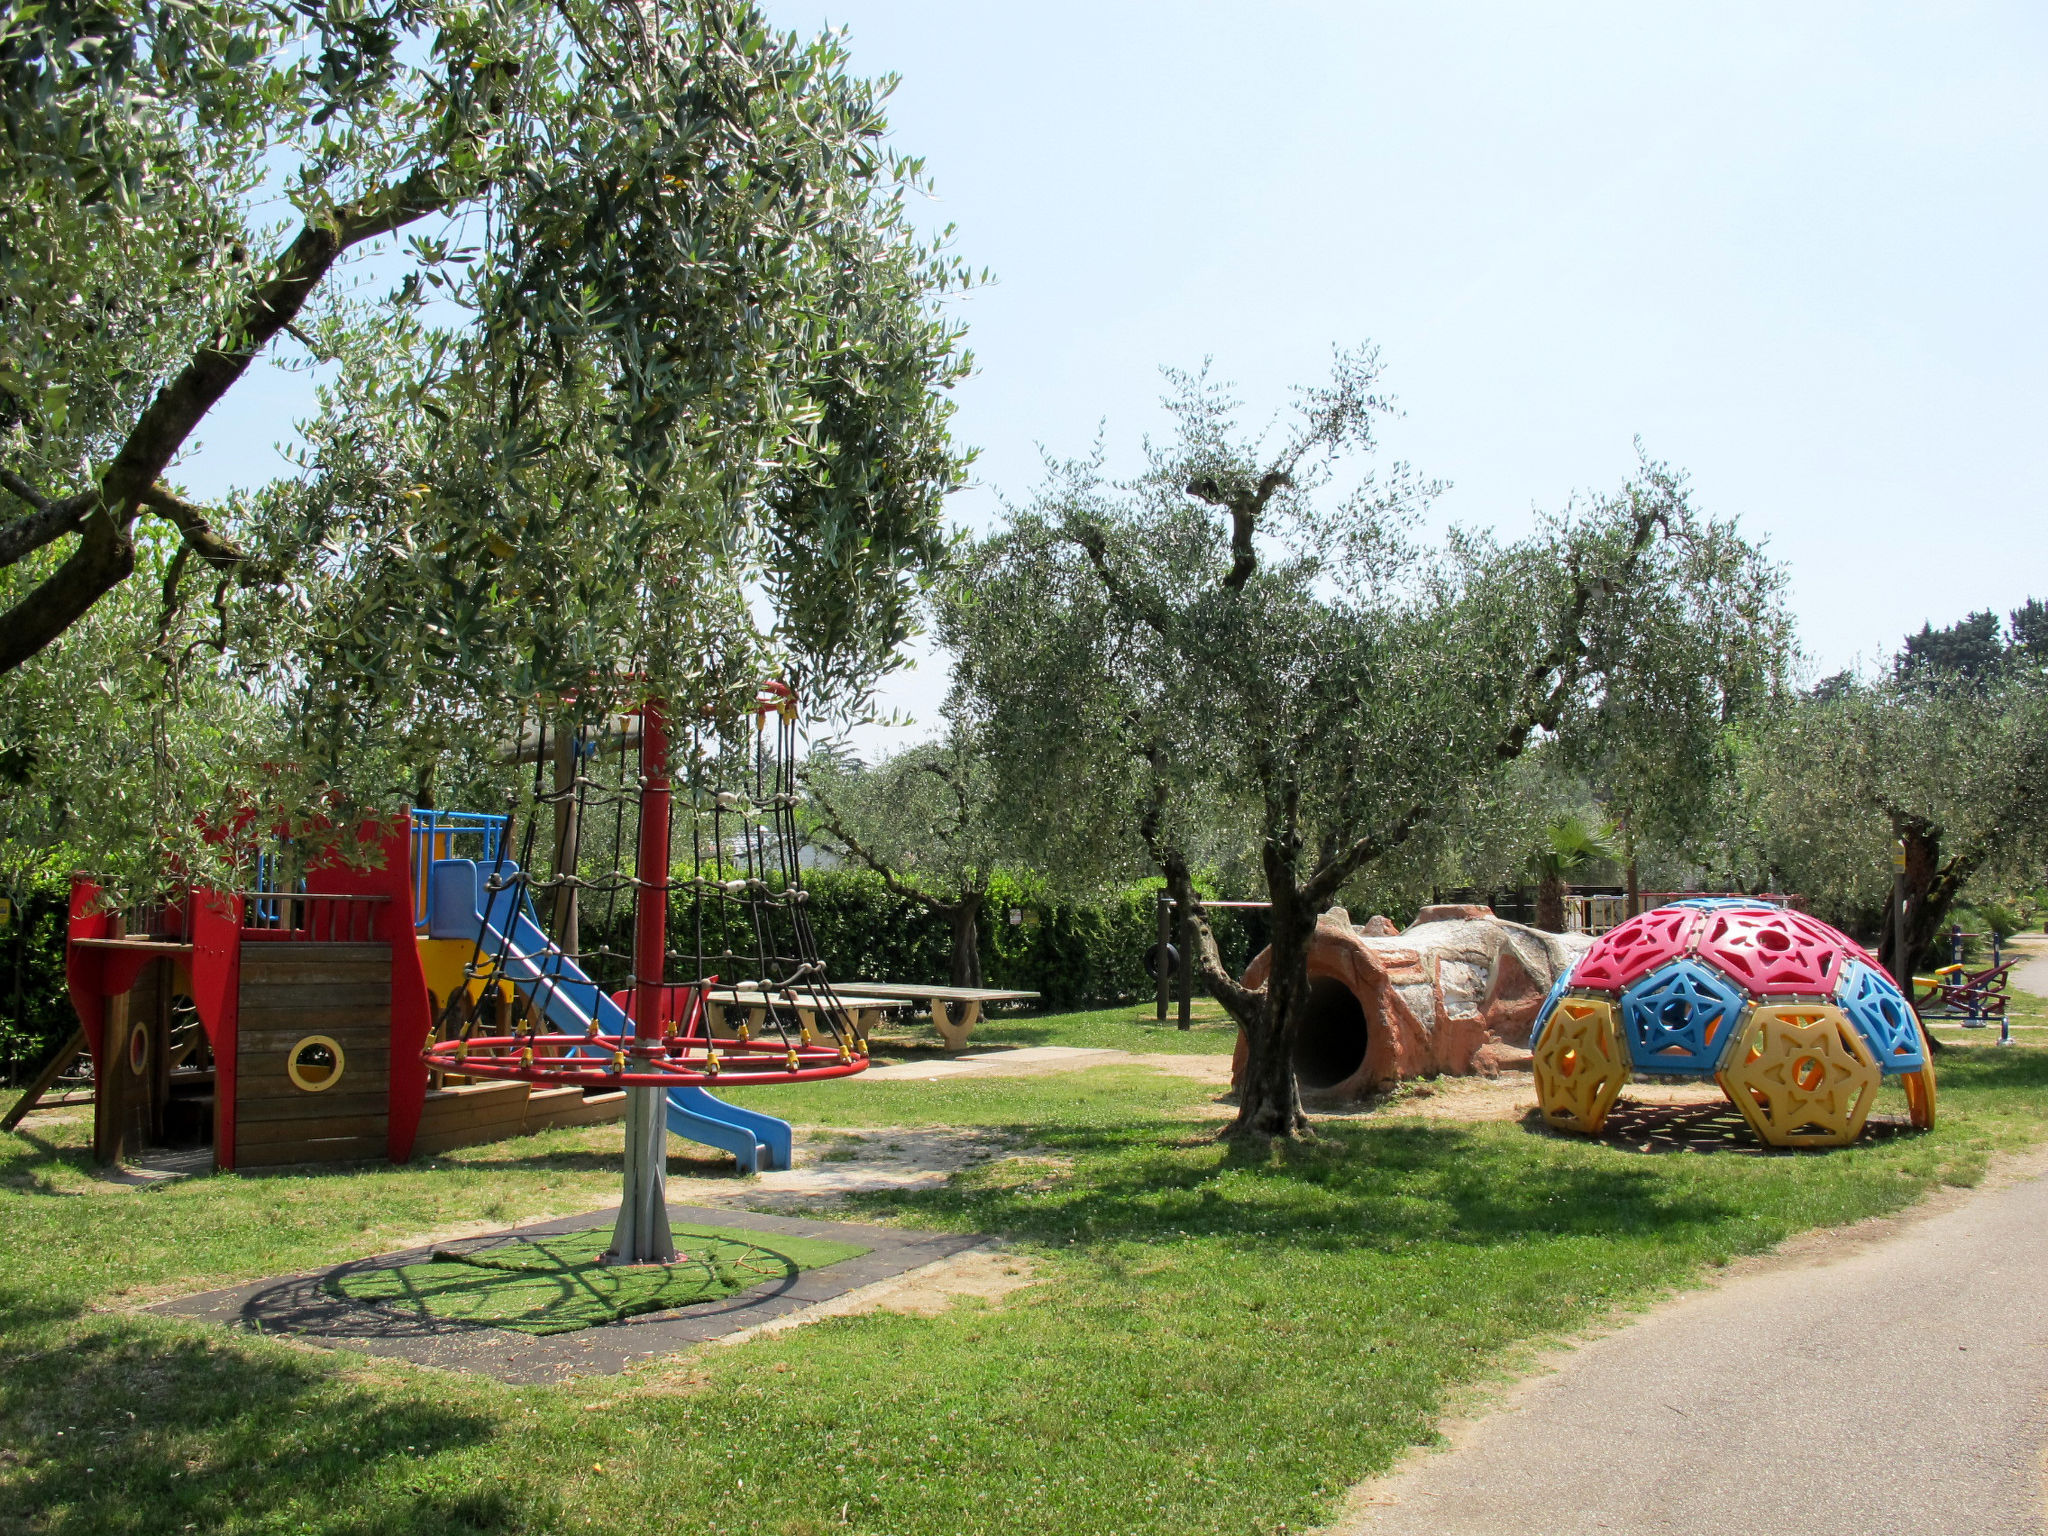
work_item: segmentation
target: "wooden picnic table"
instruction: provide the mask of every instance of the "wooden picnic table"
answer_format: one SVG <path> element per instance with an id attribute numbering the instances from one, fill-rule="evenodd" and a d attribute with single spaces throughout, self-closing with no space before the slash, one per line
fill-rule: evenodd
<path id="1" fill-rule="evenodd" d="M 846 1013 L 855 1032 L 864 1041 L 879 1023 L 881 1012 L 898 999 L 873 995 L 862 989 L 833 987 L 828 993 L 812 988 L 778 989 L 718 987 L 707 992 L 705 1000 L 706 1023 L 713 1038 L 737 1038 L 737 1030 L 728 1020 L 730 1010 L 744 1008 L 750 1032 L 757 1032 L 765 1025 L 770 1006 L 794 1008 L 804 1028 L 817 1034 L 816 1015 L 836 1008 Z"/>
<path id="2" fill-rule="evenodd" d="M 846 992 L 872 998 L 925 1005 L 928 1009 L 947 1049 L 963 1049 L 985 1003 L 1035 1001 L 1041 996 L 1036 991 L 888 983 L 861 981 L 847 984 Z"/>

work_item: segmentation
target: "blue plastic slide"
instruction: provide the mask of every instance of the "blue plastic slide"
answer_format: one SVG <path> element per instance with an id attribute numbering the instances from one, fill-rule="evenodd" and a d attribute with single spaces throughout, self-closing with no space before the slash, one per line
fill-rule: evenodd
<path id="1" fill-rule="evenodd" d="M 501 975 L 530 1000 L 557 1033 L 582 1037 L 594 1019 L 600 1033 L 617 1036 L 634 1031 L 630 1019 L 577 964 L 547 938 L 522 887 L 509 884 L 518 867 L 509 860 L 497 868 L 502 883 L 499 891 L 487 894 L 476 860 L 440 859 L 431 863 L 428 890 L 428 933 L 436 939 L 479 940 L 483 955 L 502 957 Z M 677 1136 L 733 1153 L 743 1173 L 791 1167 L 791 1126 L 781 1119 L 726 1103 L 698 1086 L 671 1089 L 667 1096 L 668 1128 Z"/>

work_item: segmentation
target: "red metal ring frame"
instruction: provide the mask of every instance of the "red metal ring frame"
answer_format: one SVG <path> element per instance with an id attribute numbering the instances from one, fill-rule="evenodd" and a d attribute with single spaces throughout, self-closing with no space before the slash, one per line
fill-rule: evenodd
<path id="1" fill-rule="evenodd" d="M 477 1037 L 433 1042 L 422 1054 L 430 1066 L 452 1075 L 564 1085 L 620 1087 L 740 1086 L 820 1080 L 854 1075 L 866 1069 L 869 1058 L 820 1043 L 789 1046 L 768 1039 L 707 1041 L 700 1035 L 670 1035 L 657 1042 L 626 1036 L 541 1033 Z"/>

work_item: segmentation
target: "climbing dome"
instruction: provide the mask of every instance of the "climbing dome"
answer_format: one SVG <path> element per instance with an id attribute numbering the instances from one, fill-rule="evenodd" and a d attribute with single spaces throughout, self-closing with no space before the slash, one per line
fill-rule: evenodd
<path id="1" fill-rule="evenodd" d="M 1536 1084 L 1543 1115 L 1556 1129 L 1598 1133 L 1622 1087 L 1634 1076 L 1713 1077 L 1762 1141 L 1777 1147 L 1838 1147 L 1860 1136 L 1883 1076 L 1900 1077 L 1914 1127 L 1933 1125 L 1936 1075 L 1922 1027 L 1907 999 L 1868 951 L 1834 928 L 1800 912 L 1737 897 L 1684 900 L 1635 916 L 1608 932 L 1558 979 L 1538 1016 L 1532 1043 Z"/>

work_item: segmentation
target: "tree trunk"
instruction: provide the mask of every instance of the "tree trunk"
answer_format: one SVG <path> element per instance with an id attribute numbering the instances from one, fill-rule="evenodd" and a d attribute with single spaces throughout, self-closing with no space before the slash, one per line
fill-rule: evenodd
<path id="1" fill-rule="evenodd" d="M 1940 830 L 1923 825 L 1908 825 L 1897 832 L 1907 854 L 1903 885 L 1907 900 L 1906 954 L 1902 965 L 1896 954 L 1896 916 L 1893 900 L 1887 903 L 1885 925 L 1877 955 L 1887 968 L 1897 974 L 1908 974 L 1921 961 L 1940 934 L 1954 904 L 1978 861 L 1962 855 L 1942 864 Z"/>
<path id="2" fill-rule="evenodd" d="M 1534 927 L 1553 933 L 1562 933 L 1565 928 L 1565 911 L 1564 907 L 1565 883 L 1561 875 L 1544 872 L 1539 880 Z"/>
<path id="3" fill-rule="evenodd" d="M 1300 1030 L 1308 993 L 1307 958 L 1315 917 L 1305 918 L 1291 901 L 1285 914 L 1275 899 L 1269 968 L 1264 994 L 1249 1017 L 1238 1018 L 1247 1040 L 1247 1058 L 1238 1086 L 1238 1114 L 1223 1134 L 1230 1139 L 1302 1138 L 1314 1134 L 1301 1106 L 1292 1053 Z"/>
<path id="4" fill-rule="evenodd" d="M 978 935 L 978 920 L 985 900 L 979 893 L 966 895 L 945 910 L 952 936 L 951 981 L 952 986 L 979 987 L 983 984 Z"/>

